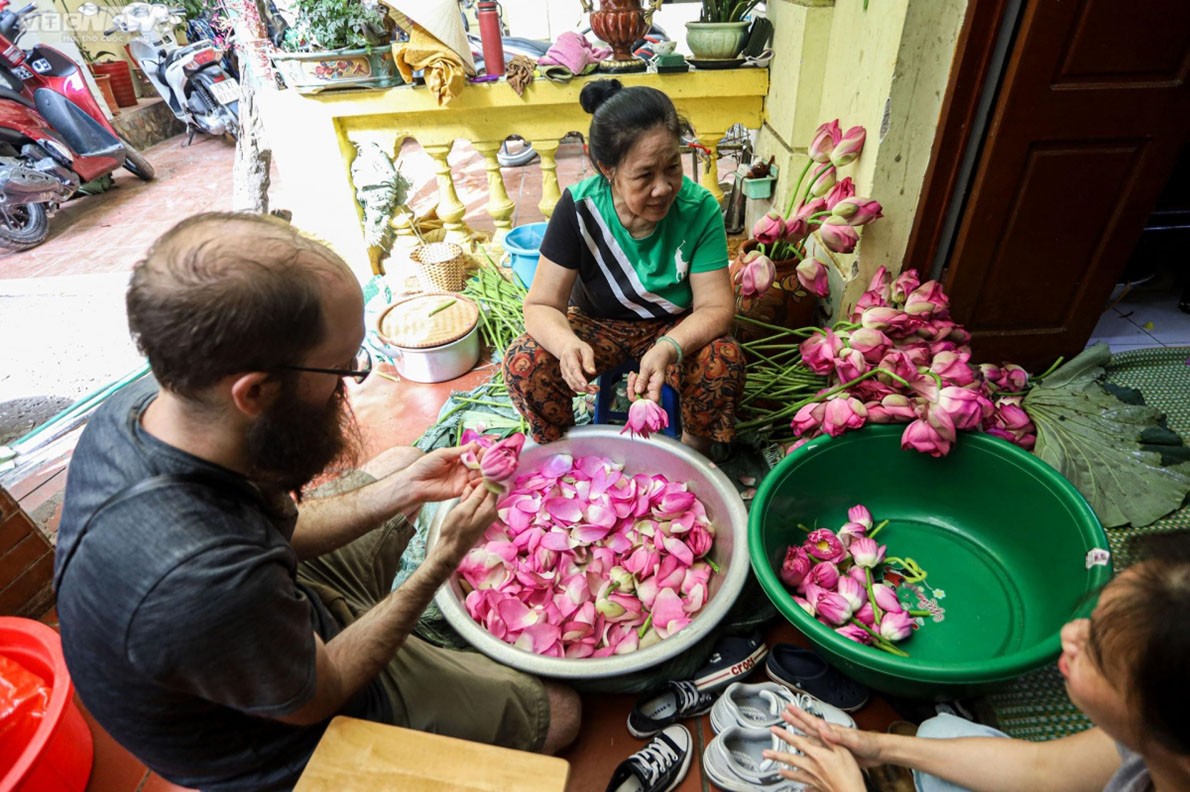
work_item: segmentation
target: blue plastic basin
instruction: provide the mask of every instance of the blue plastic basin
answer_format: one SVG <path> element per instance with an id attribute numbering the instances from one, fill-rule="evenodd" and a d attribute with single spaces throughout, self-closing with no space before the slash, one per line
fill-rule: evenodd
<path id="1" fill-rule="evenodd" d="M 503 246 L 510 257 L 510 265 L 518 280 L 527 288 L 531 285 L 537 266 L 540 254 L 540 247 L 548 222 L 541 222 L 519 226 L 511 230 L 505 237 Z"/>

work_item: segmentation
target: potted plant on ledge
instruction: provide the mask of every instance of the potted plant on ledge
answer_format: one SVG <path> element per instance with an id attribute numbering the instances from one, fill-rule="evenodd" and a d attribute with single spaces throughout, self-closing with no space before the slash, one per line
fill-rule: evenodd
<path id="1" fill-rule="evenodd" d="M 352 87 L 385 88 L 402 83 L 394 63 L 386 14 L 383 6 L 369 5 L 357 0 L 296 0 L 293 7 L 296 15 L 295 24 L 286 31 L 281 46 L 284 51 L 273 55 L 274 63 L 288 85 L 301 93 L 317 93 L 324 90 Z"/>
<path id="2" fill-rule="evenodd" d="M 694 58 L 700 60 L 731 60 L 736 58 L 746 43 L 750 22 L 745 19 L 760 0 L 703 0 L 699 21 L 686 23 L 687 35 L 687 44 Z"/>

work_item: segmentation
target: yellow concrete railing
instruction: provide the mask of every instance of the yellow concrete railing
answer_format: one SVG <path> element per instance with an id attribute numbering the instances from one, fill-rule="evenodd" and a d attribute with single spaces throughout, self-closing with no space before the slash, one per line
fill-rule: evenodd
<path id="1" fill-rule="evenodd" d="M 495 223 L 497 242 L 510 229 L 514 206 L 506 191 L 496 155 L 504 138 L 516 134 L 531 142 L 541 156 L 542 196 L 539 208 L 547 217 L 561 196 L 554 157 L 562 137 L 574 130 L 585 134 L 590 121 L 577 100 L 585 81 L 600 78 L 595 75 L 561 84 L 542 79 L 535 80 L 520 97 L 504 82 L 470 85 L 448 105 L 440 108 L 427 88 L 406 86 L 378 91 L 328 93 L 304 96 L 290 89 L 260 96 L 261 111 L 276 161 L 288 187 L 297 186 L 305 194 L 292 208 L 294 224 L 328 242 L 362 277 L 373 274 L 363 239 L 360 210 L 355 200 L 349 170 L 357 143 L 375 142 L 395 159 L 405 138 L 415 138 L 436 164 L 439 199 L 437 213 L 447 231 L 447 240 L 464 241 L 470 234 L 463 222 L 465 207 L 456 192 L 448 158 L 456 139 L 468 140 L 484 158 L 490 195 L 486 208 Z M 769 76 L 762 68 L 665 74 L 631 74 L 618 77 L 626 85 L 650 85 L 666 92 L 694 127 L 699 140 L 717 160 L 717 144 L 734 123 L 757 129 L 762 123 Z M 714 169 L 707 169 L 700 181 L 721 198 Z"/>

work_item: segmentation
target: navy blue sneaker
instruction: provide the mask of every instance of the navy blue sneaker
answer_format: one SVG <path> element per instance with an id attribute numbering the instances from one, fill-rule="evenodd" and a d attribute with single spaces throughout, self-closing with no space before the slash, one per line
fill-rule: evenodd
<path id="1" fill-rule="evenodd" d="M 765 657 L 768 649 L 757 633 L 750 636 L 725 636 L 720 638 L 715 645 L 711 656 L 703 667 L 696 672 L 692 681 L 699 690 L 712 693 L 720 693 L 734 682 L 741 681 L 752 672 Z"/>
<path id="2" fill-rule="evenodd" d="M 667 727 L 658 734 L 643 748 L 618 765 L 607 787 L 607 792 L 669 792 L 679 785 L 686 775 L 690 766 L 693 742 L 690 732 L 683 726 L 675 724 Z"/>
<path id="3" fill-rule="evenodd" d="M 765 662 L 766 674 L 771 680 L 796 692 L 806 693 L 840 709 L 849 712 L 861 708 L 868 700 L 870 692 L 867 687 L 847 677 L 830 665 L 813 651 L 790 644 L 776 644 Z"/>
<path id="4" fill-rule="evenodd" d="M 648 737 L 679 721 L 708 713 L 714 704 L 716 695 L 698 690 L 691 681 L 670 681 L 660 692 L 647 693 L 639 699 L 628 717 L 627 725 L 629 733 L 638 738 Z"/>

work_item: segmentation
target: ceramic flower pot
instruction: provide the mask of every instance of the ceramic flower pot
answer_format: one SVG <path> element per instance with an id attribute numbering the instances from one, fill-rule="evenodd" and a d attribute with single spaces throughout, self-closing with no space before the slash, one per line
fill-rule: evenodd
<path id="1" fill-rule="evenodd" d="M 590 0 L 581 0 L 585 11 L 589 12 L 592 31 L 613 49 L 612 57 L 601 64 L 600 68 L 605 71 L 629 71 L 643 69 L 646 64 L 632 53 L 632 45 L 648 32 L 653 15 L 661 4 L 661 0 L 649 0 L 649 8 L 642 8 L 640 0 L 601 0 L 599 9 L 594 11 Z"/>
<path id="2" fill-rule="evenodd" d="M 798 281 L 796 270 L 799 259 L 774 261 L 776 274 L 771 288 L 758 297 L 737 299 L 737 314 L 768 324 L 791 329 L 816 325 L 818 300 L 804 289 Z M 745 342 L 774 335 L 773 332 L 749 323 L 736 321 L 733 334 L 738 340 Z M 730 266 L 729 272 L 734 284 L 738 272 L 743 266 L 742 258 L 757 247 L 757 240 L 747 240 L 741 245 L 739 253 Z"/>
<path id="3" fill-rule="evenodd" d="M 736 58 L 742 50 L 746 42 L 750 23 L 746 21 L 722 23 L 700 22 L 686 22 L 687 44 L 694 58 L 704 60 L 727 60 Z"/>

